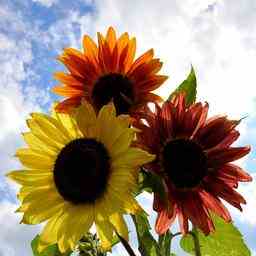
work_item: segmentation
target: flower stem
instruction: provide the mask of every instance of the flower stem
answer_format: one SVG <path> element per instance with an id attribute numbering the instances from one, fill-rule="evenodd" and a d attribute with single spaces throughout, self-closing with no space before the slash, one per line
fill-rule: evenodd
<path id="1" fill-rule="evenodd" d="M 136 255 L 133 250 L 132 248 L 126 240 L 116 232 L 116 233 L 122 244 L 130 256 L 136 256 Z"/>
<path id="2" fill-rule="evenodd" d="M 192 235 L 194 243 L 195 255 L 196 256 L 202 256 L 200 248 L 200 246 L 197 230 L 192 231 L 188 232 Z"/>

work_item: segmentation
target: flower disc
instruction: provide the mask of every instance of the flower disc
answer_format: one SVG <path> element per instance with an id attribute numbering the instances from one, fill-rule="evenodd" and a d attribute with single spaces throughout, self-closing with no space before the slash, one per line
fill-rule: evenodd
<path id="1" fill-rule="evenodd" d="M 200 184 L 207 173 L 207 159 L 205 154 L 201 146 L 194 142 L 190 140 L 186 139 L 175 139 L 177 140 L 172 140 L 165 145 L 162 153 L 163 163 L 163 167 L 168 177 L 170 182 L 178 189 L 192 188 Z"/>
<path id="2" fill-rule="evenodd" d="M 90 203 L 94 203 L 96 199 L 100 198 L 106 189 L 110 168 L 110 159 L 107 151 L 103 144 L 93 139 L 80 138 L 70 142 L 61 150 L 56 159 L 53 172 L 55 185 L 58 191 L 66 201 L 69 201 L 75 204 Z"/>
<path id="3" fill-rule="evenodd" d="M 113 100 L 115 107 L 116 105 L 117 114 L 128 114 L 130 108 L 133 104 L 134 100 L 133 85 L 131 81 L 126 77 L 120 74 L 109 74 L 99 78 L 99 79 L 95 84 L 92 93 L 92 100 L 97 110 L 98 110 L 106 104 Z"/>

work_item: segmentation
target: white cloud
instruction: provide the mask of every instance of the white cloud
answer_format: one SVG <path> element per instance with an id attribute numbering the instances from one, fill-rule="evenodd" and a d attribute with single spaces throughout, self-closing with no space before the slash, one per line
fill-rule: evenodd
<path id="1" fill-rule="evenodd" d="M 109 25 L 114 25 L 120 32 L 127 31 L 137 37 L 139 52 L 148 48 L 154 47 L 158 56 L 164 61 L 164 72 L 170 76 L 169 81 L 158 92 L 165 97 L 183 80 L 189 71 L 190 63 L 194 65 L 198 78 L 199 99 L 210 101 L 211 107 L 211 113 L 225 112 L 238 119 L 242 115 L 253 112 L 255 105 L 253 101 L 256 96 L 256 91 L 251 89 L 256 80 L 254 74 L 254 68 L 256 64 L 256 53 L 254 45 L 255 39 L 253 35 L 255 20 L 254 16 L 250 15 L 251 1 L 243 1 L 242 12 L 240 16 L 240 4 L 234 4 L 229 1 L 210 0 L 206 1 L 192 0 L 167 2 L 163 0 L 146 2 L 142 0 L 136 1 L 136 7 L 132 1 L 106 0 L 104 1 L 96 1 L 96 13 L 94 17 L 93 29 L 81 21 L 82 32 L 90 32 L 95 38 L 95 32 L 100 31 L 104 32 Z M 245 19 L 247 28 L 251 28 L 249 33 L 240 26 Z M 235 20 L 238 15 L 240 20 Z"/>
<path id="2" fill-rule="evenodd" d="M 20 134 L 25 128 L 25 119 L 30 112 L 40 110 L 40 104 L 45 103 L 48 99 L 48 92 L 39 88 L 34 84 L 32 84 L 35 80 L 36 75 L 31 66 L 33 60 L 32 43 L 32 39 L 29 35 L 24 35 L 24 31 L 26 31 L 27 25 L 19 14 L 18 15 L 6 7 L 1 7 L 0 10 L 1 14 L 0 25 L 4 27 L 11 23 L 10 34 L 4 33 L 0 33 L 0 64 L 1 68 L 0 85 L 0 106 L 1 110 L 0 117 L 0 121 L 1 125 L 0 130 L 0 158 L 6 160 L 1 163 L 1 169 L 7 167 L 12 168 L 14 163 L 11 159 L 15 152 L 14 147 L 21 143 L 21 138 Z M 0 170 L 1 172 L 5 172 L 4 170 Z M 12 154 L 10 149 L 13 149 Z"/>
<path id="3" fill-rule="evenodd" d="M 50 8 L 48 7 L 50 7 L 55 4 L 57 4 L 58 0 L 32 0 L 33 2 L 40 3 L 42 6 Z"/>
<path id="4" fill-rule="evenodd" d="M 255 209 L 256 191 L 256 174 L 254 173 L 255 174 L 251 174 L 253 178 L 253 181 L 249 183 L 243 184 L 241 183 L 238 189 L 238 192 L 241 193 L 246 200 L 246 205 L 242 205 L 243 211 L 241 212 L 239 211 L 234 208 L 229 207 L 231 212 L 235 219 L 239 220 L 239 221 L 248 225 L 253 229 L 255 229 L 256 227 Z"/>
<path id="5" fill-rule="evenodd" d="M 32 251 L 30 246 L 30 242 L 35 236 L 39 230 L 39 226 L 28 226 L 19 224 L 21 217 L 13 212 L 17 209 L 17 205 L 12 204 L 8 202 L 1 202 L 0 205 L 1 210 L 0 213 L 0 223 L 1 227 L 0 238 L 0 255 L 5 256 L 5 255 L 12 256 L 23 255 L 32 256 Z"/>

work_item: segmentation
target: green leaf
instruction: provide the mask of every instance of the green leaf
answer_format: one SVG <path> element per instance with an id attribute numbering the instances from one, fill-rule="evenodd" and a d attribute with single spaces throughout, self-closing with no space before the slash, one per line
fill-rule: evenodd
<path id="1" fill-rule="evenodd" d="M 215 232 L 207 236 L 204 235 L 201 231 L 194 228 L 192 232 L 196 232 L 199 239 L 200 247 L 202 255 L 213 256 L 250 256 L 251 254 L 248 248 L 244 242 L 241 234 L 237 228 L 231 223 L 227 223 L 219 217 L 212 215 L 214 222 L 216 230 Z M 192 255 L 195 255 L 194 250 L 194 243 L 192 235 L 188 234 L 188 235 L 182 237 L 180 244 L 184 250 Z"/>
<path id="2" fill-rule="evenodd" d="M 162 178 L 155 174 L 151 172 L 148 172 L 143 169 L 142 168 L 140 174 L 142 178 L 139 179 L 141 179 L 140 186 L 140 191 L 146 191 L 150 193 L 154 192 L 155 193 L 159 196 L 163 203 L 164 202 L 167 206 L 168 202 L 167 194 L 166 192 L 163 183 Z"/>
<path id="3" fill-rule="evenodd" d="M 172 255 L 171 252 L 171 243 L 172 235 L 169 231 L 164 234 L 160 236 L 159 237 L 159 242 L 158 240 L 159 244 L 161 253 L 162 256 L 168 256 Z"/>
<path id="4" fill-rule="evenodd" d="M 196 98 L 196 94 L 197 92 L 196 87 L 197 89 L 197 83 L 195 73 L 193 67 L 194 66 L 191 66 L 191 70 L 188 76 L 178 87 L 169 97 L 168 100 L 172 100 L 172 98 L 176 95 L 181 92 L 185 92 L 186 94 L 186 105 L 188 106 L 195 102 Z"/>
<path id="5" fill-rule="evenodd" d="M 150 225 L 148 221 L 147 217 L 145 213 L 140 213 L 142 214 L 137 214 L 136 216 L 132 216 L 136 229 L 138 240 L 139 246 L 139 250 L 142 256 L 161 256 L 161 254 L 160 249 L 158 244 L 150 232 Z"/>
<path id="6" fill-rule="evenodd" d="M 57 244 L 51 245 L 43 250 L 43 251 L 39 253 L 37 247 L 38 249 L 38 245 L 40 236 L 38 235 L 31 241 L 32 253 L 33 251 L 33 256 L 67 256 L 71 255 L 72 252 L 68 252 L 64 254 L 62 254 L 59 250 Z"/>

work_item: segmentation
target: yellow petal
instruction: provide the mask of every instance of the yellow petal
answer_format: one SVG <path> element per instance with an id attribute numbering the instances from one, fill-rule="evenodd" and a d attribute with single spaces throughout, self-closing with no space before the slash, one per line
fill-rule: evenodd
<path id="1" fill-rule="evenodd" d="M 117 117 L 119 125 L 123 127 L 121 128 L 127 128 L 131 125 L 132 121 L 132 118 L 128 115 L 123 114 L 121 115 L 120 115 Z"/>
<path id="2" fill-rule="evenodd" d="M 45 226 L 41 234 L 40 233 L 40 238 L 38 246 L 38 251 L 41 252 L 47 247 L 52 244 L 58 243 L 57 242 L 57 236 L 58 228 L 61 222 L 62 222 L 61 213 L 60 211 L 60 213 L 51 218 Z"/>
<path id="3" fill-rule="evenodd" d="M 99 135 L 98 139 L 104 143 L 104 144 L 108 144 L 108 141 L 112 139 L 112 134 L 114 125 L 113 124 L 114 121 L 116 117 L 116 111 L 113 103 L 111 102 L 108 104 L 103 106 L 100 111 L 97 118 L 97 123 L 99 134 Z"/>
<path id="4" fill-rule="evenodd" d="M 43 131 L 36 121 L 32 119 L 28 119 L 27 122 L 27 124 L 34 136 L 35 136 L 44 142 L 45 144 L 50 146 L 56 149 L 57 150 L 61 150 L 59 149 L 63 148 L 64 144 L 61 144 L 56 141 L 55 138 L 49 137 L 49 134 L 45 133 L 45 131 Z"/>
<path id="5" fill-rule="evenodd" d="M 114 168 L 127 167 L 137 167 L 150 162 L 154 160 L 155 159 L 155 155 L 150 154 L 142 149 L 136 148 L 131 147 L 126 151 L 121 154 L 119 154 L 117 158 L 113 159 L 112 167 Z"/>
<path id="6" fill-rule="evenodd" d="M 112 102 L 107 105 L 104 106 L 99 113 L 97 123 L 99 134 L 99 135 L 98 139 L 104 144 L 109 151 L 111 151 L 111 148 L 113 144 L 116 140 L 124 131 L 127 127 L 125 127 L 125 123 L 127 123 L 127 120 L 121 119 L 118 117 L 116 117 L 116 112 L 114 106 Z"/>
<path id="7" fill-rule="evenodd" d="M 119 154 L 124 152 L 127 151 L 130 146 L 132 141 L 134 138 L 135 134 L 135 130 L 134 130 L 131 128 L 126 128 L 123 133 L 119 136 L 111 147 L 111 157 L 114 158 L 118 156 Z"/>
<path id="8" fill-rule="evenodd" d="M 37 113 L 33 113 L 32 116 L 33 120 L 37 123 L 44 133 L 48 135 L 48 137 L 54 138 L 54 140 L 61 144 L 67 144 L 70 140 L 62 131 L 62 129 L 57 129 L 52 120 L 51 117 L 43 114 Z"/>
<path id="9" fill-rule="evenodd" d="M 65 130 L 71 140 L 75 139 L 82 136 L 80 135 L 82 135 L 78 127 L 74 117 L 76 112 L 77 111 L 73 111 L 73 112 L 68 114 L 66 113 L 59 113 L 55 111 L 55 107 L 57 104 L 57 103 L 53 105 L 52 111 L 52 115 L 58 122 L 62 128 L 62 130 Z"/>
<path id="10" fill-rule="evenodd" d="M 32 191 L 35 189 L 33 187 L 29 187 L 25 186 L 26 187 L 21 187 L 21 188 L 18 194 L 17 195 L 18 199 L 22 202 L 25 197 Z"/>
<path id="11" fill-rule="evenodd" d="M 128 168 L 121 168 L 113 170 L 109 178 L 109 185 L 115 187 L 121 191 L 125 191 L 126 194 L 129 191 L 134 191 L 137 185 L 137 176 L 138 172 L 136 169 Z"/>
<path id="12" fill-rule="evenodd" d="M 63 207 L 65 202 L 63 200 L 57 193 L 58 192 L 51 191 L 48 189 L 39 189 L 36 191 L 34 191 L 30 193 L 24 198 L 22 206 L 25 206 L 25 210 L 22 222 L 28 224 L 37 224 L 42 222 L 52 217 L 60 211 Z"/>
<path id="13" fill-rule="evenodd" d="M 23 133 L 23 137 L 28 146 L 33 150 L 40 151 L 44 152 L 44 154 L 52 156 L 56 155 L 58 152 L 58 150 L 56 148 L 52 147 L 51 146 L 46 144 L 41 140 L 37 137 L 35 136 L 30 132 L 25 132 L 27 133 Z"/>
<path id="14" fill-rule="evenodd" d="M 54 163 L 54 159 L 52 157 L 45 155 L 43 155 L 36 153 L 29 149 L 23 148 L 25 149 L 18 149 L 16 153 L 16 155 L 19 159 L 22 164 L 27 167 L 33 169 L 52 170 L 53 168 Z"/>
<path id="15" fill-rule="evenodd" d="M 126 213 L 129 214 L 134 214 L 132 215 L 138 214 L 138 213 L 143 211 L 143 210 L 136 200 L 132 197 L 134 196 L 128 196 L 124 203 L 124 208 Z"/>
<path id="16" fill-rule="evenodd" d="M 105 251 L 107 251 L 111 250 L 112 244 L 113 232 L 113 228 L 112 224 L 108 221 L 96 221 L 96 225 L 97 233 L 99 236 L 101 243 L 102 249 Z"/>
<path id="17" fill-rule="evenodd" d="M 92 137 L 97 137 L 96 128 L 96 116 L 95 112 L 93 108 L 88 102 L 84 101 L 83 101 L 80 107 L 77 108 L 76 115 L 76 120 L 79 128 L 85 137 L 94 138 Z"/>
<path id="18" fill-rule="evenodd" d="M 13 171 L 7 174 L 7 176 L 21 185 L 34 186 L 41 186 L 46 185 L 53 182 L 53 177 L 51 172 L 41 172 L 38 170 L 20 170 L 18 171 Z"/>
<path id="19" fill-rule="evenodd" d="M 67 248 L 69 248 L 74 249 L 77 244 L 77 243 L 81 238 L 90 228 L 91 227 L 94 220 L 94 215 L 93 206 L 87 205 L 80 205 L 74 206 L 76 205 L 72 205 L 67 211 L 67 214 L 64 222 L 63 222 L 58 234 L 58 240 L 60 249 L 64 252 Z"/>
<path id="20" fill-rule="evenodd" d="M 125 221 L 124 220 L 123 216 L 117 213 L 115 213 L 110 217 L 110 221 L 114 227 L 118 234 L 126 240 L 128 240 L 128 228 Z"/>

